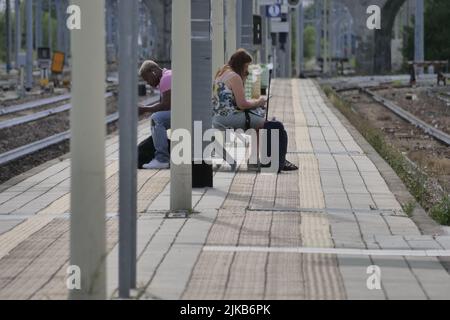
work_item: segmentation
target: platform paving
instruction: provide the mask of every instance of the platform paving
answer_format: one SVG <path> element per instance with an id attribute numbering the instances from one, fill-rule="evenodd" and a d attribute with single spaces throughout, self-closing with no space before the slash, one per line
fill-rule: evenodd
<path id="1" fill-rule="evenodd" d="M 196 189 L 193 193 L 194 214 L 188 218 L 166 219 L 170 197 L 170 171 L 138 171 L 138 237 L 137 288 L 132 293 L 133 299 L 294 299 L 450 299 L 450 276 L 437 257 L 425 255 L 432 250 L 440 254 L 450 249 L 450 237 L 443 227 L 438 233 L 426 234 L 404 213 L 397 197 L 391 190 L 380 169 L 357 141 L 351 130 L 329 105 L 317 84 L 310 80 L 278 79 L 274 81 L 271 116 L 283 121 L 290 136 L 288 159 L 299 165 L 301 171 L 277 175 L 250 173 L 242 163 L 236 173 L 230 171 L 226 165 L 214 173 L 215 188 Z M 0 299 L 67 299 L 68 293 L 65 284 L 69 255 L 70 181 L 70 158 L 49 164 L 0 186 Z M 118 271 L 118 138 L 112 135 L 106 142 L 107 240 L 107 298 L 117 299 Z M 381 289 L 370 290 L 367 285 L 369 266 L 377 266 L 381 272 Z M 149 135 L 148 122 L 139 126 L 139 140 Z M 408 254 L 412 250 L 422 256 Z M 320 249 L 334 249 L 325 253 Z"/>

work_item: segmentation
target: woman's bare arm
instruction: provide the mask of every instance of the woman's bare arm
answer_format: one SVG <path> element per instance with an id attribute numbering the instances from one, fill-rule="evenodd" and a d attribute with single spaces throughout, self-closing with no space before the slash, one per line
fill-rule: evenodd
<path id="1" fill-rule="evenodd" d="M 234 95 L 236 100 L 237 107 L 242 110 L 246 110 L 251 109 L 258 107 L 263 106 L 265 102 L 265 99 L 263 98 L 258 99 L 246 100 L 245 95 L 244 84 L 242 78 L 238 76 L 235 76 L 229 80 L 227 84 L 233 92 Z"/>

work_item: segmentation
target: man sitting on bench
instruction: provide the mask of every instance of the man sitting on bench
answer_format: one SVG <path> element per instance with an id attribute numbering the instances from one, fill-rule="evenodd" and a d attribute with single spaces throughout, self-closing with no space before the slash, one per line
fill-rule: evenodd
<path id="1" fill-rule="evenodd" d="M 170 158 L 168 142 L 167 131 L 171 126 L 171 88 L 172 72 L 173 71 L 161 68 L 158 64 L 149 60 L 144 62 L 139 71 L 140 76 L 153 88 L 159 88 L 161 96 L 160 102 L 151 106 L 140 106 L 139 109 L 140 114 L 147 113 L 152 113 L 151 120 L 151 128 L 152 136 L 155 147 L 155 158 L 150 163 L 143 165 L 143 169 L 155 170 L 166 169 L 170 169 Z"/>

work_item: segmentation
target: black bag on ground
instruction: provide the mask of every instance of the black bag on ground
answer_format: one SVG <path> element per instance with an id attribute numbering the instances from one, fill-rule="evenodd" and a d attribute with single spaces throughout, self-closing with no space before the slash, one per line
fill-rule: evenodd
<path id="1" fill-rule="evenodd" d="M 155 157 L 156 150 L 154 144 L 153 138 L 150 135 L 150 137 L 139 144 L 138 149 L 138 169 L 143 169 L 143 165 L 151 162 Z M 169 154 L 170 152 L 170 140 L 168 140 L 169 150 Z"/>
<path id="2" fill-rule="evenodd" d="M 283 124 L 278 121 L 269 121 L 265 123 L 264 128 L 267 132 L 267 155 L 270 159 L 272 157 L 271 142 L 272 136 L 271 134 L 272 130 L 279 130 L 279 168 L 278 172 L 280 173 L 284 168 L 286 163 L 286 157 L 288 145 L 288 135 Z M 263 166 L 266 167 L 270 167 L 271 164 Z"/>

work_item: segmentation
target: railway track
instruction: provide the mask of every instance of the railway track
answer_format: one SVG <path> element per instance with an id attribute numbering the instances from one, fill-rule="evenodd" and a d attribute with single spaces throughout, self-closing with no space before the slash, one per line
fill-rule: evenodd
<path id="1" fill-rule="evenodd" d="M 69 130 L 43 139 L 17 148 L 0 154 L 0 166 L 3 166 L 12 162 L 41 151 L 47 148 L 57 145 L 70 139 L 71 135 Z M 109 125 L 115 122 L 119 119 L 119 113 L 117 112 L 106 117 L 106 124 Z M 151 104 L 155 103 L 160 100 L 159 96 L 154 96 L 149 98 L 141 103 L 147 104 Z"/>
<path id="2" fill-rule="evenodd" d="M 39 100 L 36 100 L 25 103 L 18 105 L 0 108 L 0 116 L 5 115 L 7 115 L 23 111 L 39 108 L 47 106 L 65 101 L 69 99 L 70 99 L 71 95 L 69 94 L 63 94 L 65 95 L 60 95 L 52 97 Z"/>
<path id="3" fill-rule="evenodd" d="M 395 114 L 413 125 L 421 129 L 427 134 L 439 141 L 446 144 L 448 147 L 450 144 L 450 135 L 430 125 L 397 105 L 391 101 L 379 95 L 368 89 L 364 88 L 360 88 L 361 92 L 365 93 L 371 97 L 376 101 Z"/>
<path id="4" fill-rule="evenodd" d="M 49 116 L 57 114 L 71 110 L 71 104 L 64 104 L 64 105 L 42 111 L 34 113 L 29 115 L 18 117 L 12 119 L 6 120 L 0 122 L 0 130 L 5 129 L 24 124 L 45 118 Z M 69 97 L 65 99 L 59 98 L 56 102 L 52 100 L 49 104 L 48 99 L 39 100 L 38 103 L 32 103 L 33 107 L 27 106 L 20 106 L 10 107 L 18 109 L 18 111 L 7 113 L 9 114 L 21 111 L 26 110 L 43 107 L 70 99 L 71 95 L 64 95 Z M 109 92 L 105 94 L 105 98 L 113 97 L 113 93 Z"/>

